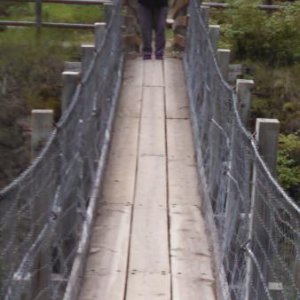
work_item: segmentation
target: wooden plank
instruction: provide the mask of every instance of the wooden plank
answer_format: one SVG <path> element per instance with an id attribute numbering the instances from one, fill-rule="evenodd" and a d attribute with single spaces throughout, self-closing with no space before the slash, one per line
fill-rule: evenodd
<path id="1" fill-rule="evenodd" d="M 174 87 L 167 86 L 166 89 L 166 112 L 167 118 L 178 118 L 187 119 L 190 117 L 189 112 L 189 106 L 187 98 L 186 90 L 184 86 L 172 86 Z"/>
<path id="2" fill-rule="evenodd" d="M 119 117 L 116 121 L 113 131 L 112 143 L 110 151 L 110 155 L 114 155 L 116 157 L 121 156 L 119 157 L 130 156 L 136 156 L 137 147 L 138 139 L 139 124 L 139 120 L 136 118 Z"/>
<path id="3" fill-rule="evenodd" d="M 144 70 L 143 61 L 140 59 L 128 59 L 125 64 L 125 71 L 123 77 L 123 85 L 127 85 L 127 84 L 131 86 L 142 86 L 143 84 L 143 75 Z"/>
<path id="4" fill-rule="evenodd" d="M 131 239 L 130 258 L 129 271 L 131 272 L 135 271 L 149 273 L 169 273 L 169 258 L 168 235 L 168 230 L 167 209 L 156 206 L 149 206 L 145 207 L 136 205 L 134 209 L 133 216 L 132 235 Z"/>
<path id="5" fill-rule="evenodd" d="M 91 243 L 87 265 L 79 300 L 123 300 L 124 298 L 127 263 L 128 243 L 128 239 L 130 227 L 131 211 L 131 207 L 120 204 L 111 204 L 107 205 L 101 205 L 99 208 Z"/>
<path id="6" fill-rule="evenodd" d="M 197 206 L 200 205 L 200 198 L 198 190 L 198 179 L 197 172 L 196 168 L 194 164 L 185 160 L 174 160 L 172 161 L 168 161 L 168 170 L 169 178 L 168 176 L 169 188 L 169 201 L 170 205 L 178 205 L 182 204 L 193 205 Z"/>
<path id="7" fill-rule="evenodd" d="M 165 148 L 165 123 L 164 119 L 154 118 L 155 119 L 145 118 L 141 121 L 140 144 L 140 149 L 139 151 L 140 155 L 146 155 L 165 156 L 166 151 Z"/>
<path id="8" fill-rule="evenodd" d="M 162 157 L 154 156 L 144 156 L 139 158 L 139 162 L 137 176 L 137 183 L 135 201 L 135 205 L 140 206 L 146 207 L 155 206 L 157 207 L 166 208 L 167 206 L 166 169 L 166 159 Z"/>
<path id="9" fill-rule="evenodd" d="M 163 61 L 155 60 L 156 61 L 150 60 L 145 60 L 144 63 L 144 86 L 164 86 L 163 67 Z"/>
<path id="10" fill-rule="evenodd" d="M 142 100 L 142 87 L 137 85 L 126 88 L 126 84 L 123 88 L 122 94 L 120 98 L 119 104 L 118 111 L 117 115 L 123 117 L 132 117 L 136 118 L 140 117 L 141 104 Z"/>
<path id="11" fill-rule="evenodd" d="M 174 88 L 177 87 L 181 87 L 185 88 L 185 79 L 183 70 L 182 61 L 177 59 L 168 58 L 164 60 L 165 80 L 165 86 Z"/>
<path id="12" fill-rule="evenodd" d="M 102 190 L 102 201 L 109 203 L 122 203 L 124 204 L 133 202 L 134 190 L 135 177 L 136 169 L 136 156 L 123 156 L 120 162 L 115 155 L 110 155 L 107 167 L 105 174 L 105 183 Z M 114 191 L 113 193 L 110 191 Z"/>
<path id="13" fill-rule="evenodd" d="M 214 288 L 215 283 L 211 263 L 211 255 L 201 213 L 199 209 L 192 205 L 172 205 L 170 208 L 170 215 L 171 227 L 170 231 L 171 241 L 171 260 L 172 266 L 173 300 L 183 300 L 197 299 L 216 300 Z"/>
<path id="14" fill-rule="evenodd" d="M 121 100 L 122 104 L 118 108 L 117 117 L 113 131 L 112 142 L 107 165 L 105 177 L 105 182 L 102 193 L 103 197 L 103 201 L 110 203 L 133 203 L 136 167 L 136 158 L 138 146 L 139 120 L 141 100 L 142 87 L 123 85 Z M 138 66 L 134 63 L 127 68 Z M 134 117 L 130 117 L 131 114 Z"/>
<path id="15" fill-rule="evenodd" d="M 163 118 L 165 117 L 164 98 L 164 88 L 162 87 L 144 87 L 143 90 L 143 101 L 142 118 Z"/>
<path id="16" fill-rule="evenodd" d="M 168 154 L 168 160 L 174 160 L 183 159 L 194 163 L 194 148 L 192 136 L 190 120 L 180 119 L 167 119 L 167 132 Z"/>
<path id="17" fill-rule="evenodd" d="M 143 101 L 142 116 L 140 134 L 140 144 L 139 155 L 148 155 L 165 156 L 166 151 L 165 148 L 165 139 L 164 100 L 164 91 L 162 87 L 143 87 Z"/>
<path id="18" fill-rule="evenodd" d="M 129 275 L 129 280 L 130 284 L 128 287 L 126 300 L 151 300 L 155 299 L 164 300 L 171 300 L 170 291 L 170 278 L 169 274 L 158 274 L 140 273 L 134 272 Z"/>
<path id="19" fill-rule="evenodd" d="M 189 118 L 189 109 L 188 98 L 186 89 L 183 69 L 181 61 L 176 59 L 166 59 L 164 63 L 165 72 L 166 92 L 166 112 L 167 118 Z"/>

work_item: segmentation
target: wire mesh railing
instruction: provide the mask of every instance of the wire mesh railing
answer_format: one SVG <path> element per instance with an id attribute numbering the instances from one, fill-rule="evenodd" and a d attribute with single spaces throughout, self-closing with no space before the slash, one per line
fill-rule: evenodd
<path id="1" fill-rule="evenodd" d="M 219 69 L 214 50 L 209 38 L 208 26 L 202 16 L 203 12 L 198 0 L 191 0 L 189 8 L 189 23 L 184 61 L 192 115 L 199 170 L 204 183 L 204 205 L 205 215 L 211 215 L 209 226 L 212 231 L 218 286 L 218 294 L 220 299 L 252 300 L 277 299 L 295 300 L 300 298 L 300 208 L 285 193 L 268 170 L 257 149 L 256 143 L 250 133 L 246 131 L 239 117 L 236 94 L 223 78 Z"/>
<path id="2" fill-rule="evenodd" d="M 34 300 L 63 299 L 65 291 L 77 252 L 84 225 L 88 217 L 87 213 L 90 203 L 91 192 L 95 184 L 99 162 L 106 154 L 109 141 L 109 132 L 120 87 L 123 58 L 121 39 L 121 27 L 122 23 L 121 2 L 117 0 L 112 6 L 102 39 L 96 39 L 95 51 L 88 67 L 83 73 L 81 81 L 77 88 L 70 105 L 63 115 L 41 153 L 28 169 L 10 185 L 1 191 L 0 208 L 0 298 L 8 300 Z"/>

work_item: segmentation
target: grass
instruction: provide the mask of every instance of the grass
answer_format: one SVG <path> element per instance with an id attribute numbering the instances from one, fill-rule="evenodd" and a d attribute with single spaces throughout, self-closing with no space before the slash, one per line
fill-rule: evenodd
<path id="1" fill-rule="evenodd" d="M 86 5 L 88 6 L 80 5 L 54 4 L 43 4 L 42 9 L 42 18 L 44 21 L 51 22 L 79 23 L 85 23 L 92 24 L 96 22 L 101 22 L 104 16 L 103 7 L 98 5 Z M 17 4 L 8 9 L 7 15 L 0 15 L 1 20 L 31 21 L 35 21 L 35 6 L 32 2 L 28 4 Z"/>

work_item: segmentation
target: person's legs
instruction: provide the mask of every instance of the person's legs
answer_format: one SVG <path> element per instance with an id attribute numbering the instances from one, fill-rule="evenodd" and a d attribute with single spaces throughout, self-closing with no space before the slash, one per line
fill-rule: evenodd
<path id="1" fill-rule="evenodd" d="M 165 35 L 166 19 L 167 17 L 168 7 L 163 7 L 159 8 L 155 8 L 154 12 L 155 32 L 155 55 L 157 59 L 162 59 L 164 55 L 165 46 L 166 42 Z"/>
<path id="2" fill-rule="evenodd" d="M 153 20 L 153 16 L 152 9 L 148 7 L 141 4 L 140 3 L 138 7 L 139 11 L 139 19 L 141 28 L 143 45 L 142 52 L 143 50 L 143 56 L 145 59 L 149 58 L 150 60 L 152 53 L 152 38 Z"/>

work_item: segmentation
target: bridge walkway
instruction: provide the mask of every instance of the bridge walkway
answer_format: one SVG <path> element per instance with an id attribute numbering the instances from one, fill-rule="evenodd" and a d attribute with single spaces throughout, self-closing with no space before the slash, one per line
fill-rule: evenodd
<path id="1" fill-rule="evenodd" d="M 142 61 L 139 57 L 126 62 L 122 91 L 116 117 L 111 148 L 101 197 L 99 203 L 87 265 L 79 300 L 151 300 L 155 299 L 170 300 L 211 300 L 216 299 L 214 291 L 214 278 L 212 270 L 211 253 L 209 248 L 203 219 L 200 212 L 201 200 L 198 193 L 194 151 L 189 113 L 182 66 L 180 60 L 168 58 L 163 61 Z"/>

